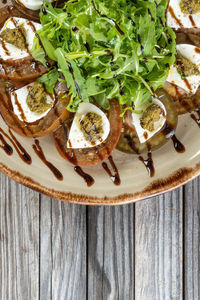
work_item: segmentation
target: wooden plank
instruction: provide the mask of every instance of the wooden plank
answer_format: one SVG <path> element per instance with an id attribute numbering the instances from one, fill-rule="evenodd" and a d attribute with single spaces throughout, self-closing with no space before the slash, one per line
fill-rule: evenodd
<path id="1" fill-rule="evenodd" d="M 182 227 L 183 223 L 182 210 L 182 189 L 181 189 L 162 196 L 153 198 L 136 204 L 135 217 L 135 300 L 147 300 L 151 299 L 155 300 L 168 299 L 182 299 Z"/>
<path id="2" fill-rule="evenodd" d="M 39 300 L 39 195 L 38 193 L 20 185 L 9 179 L 1 173 L 0 176 L 0 199 L 1 203 L 0 208 L 0 288 L 0 299 L 5 300 L 24 299 Z"/>
<path id="3" fill-rule="evenodd" d="M 185 277 L 184 282 L 184 287 L 185 299 L 192 300 L 200 299 L 200 183 L 200 179 L 196 179 L 185 186 L 184 216 L 184 273 Z"/>
<path id="4" fill-rule="evenodd" d="M 60 201 L 54 200 L 42 195 L 41 198 L 41 208 L 40 217 L 41 221 L 40 232 L 41 247 L 40 254 L 40 276 L 41 280 L 40 291 L 40 299 L 43 300 L 49 299 L 82 300 L 86 299 L 86 207 L 82 206 L 68 204 Z"/>
<path id="5" fill-rule="evenodd" d="M 128 205 L 130 206 L 112 207 L 101 208 L 93 207 L 88 208 L 88 290 L 88 299 L 111 299 L 120 299 L 134 299 L 134 205 Z"/>
<path id="6" fill-rule="evenodd" d="M 52 203 L 53 200 L 47 196 L 41 195 L 40 216 L 40 299 L 52 299 L 52 271 L 53 267 L 52 250 Z"/>

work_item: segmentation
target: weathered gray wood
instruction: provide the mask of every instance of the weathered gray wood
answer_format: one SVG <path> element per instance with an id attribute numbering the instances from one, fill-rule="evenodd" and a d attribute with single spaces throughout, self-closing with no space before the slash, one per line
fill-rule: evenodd
<path id="1" fill-rule="evenodd" d="M 41 280 L 40 289 L 40 299 L 45 300 L 49 299 L 56 300 L 82 300 L 86 299 L 86 207 L 82 206 L 73 205 L 51 199 L 43 195 L 41 196 L 40 227 L 40 237 L 41 241 L 40 258 L 40 276 Z"/>
<path id="2" fill-rule="evenodd" d="M 21 186 L 6 177 L 2 174 L 0 174 L 0 300 L 11 300 L 15 299 L 24 300 L 35 300 L 39 299 L 39 194 L 27 188 Z"/>
<path id="3" fill-rule="evenodd" d="M 43 195 L 39 197 L 41 197 L 40 212 L 40 299 L 52 299 L 52 272 L 53 268 L 52 249 L 52 238 L 51 240 L 52 234 L 52 199 Z"/>
<path id="4" fill-rule="evenodd" d="M 185 300 L 193 300 L 200 299 L 200 184 L 199 179 L 197 179 L 190 183 L 185 186 L 184 216 L 184 247 L 185 251 L 184 260 L 184 271 L 185 279 L 184 283 Z"/>
<path id="5" fill-rule="evenodd" d="M 199 214 L 200 184 L 198 179 L 184 187 L 184 210 L 182 206 L 183 198 L 182 189 L 165 195 L 137 203 L 134 211 L 134 205 L 119 207 L 105 208 L 76 206 L 63 203 L 41 195 L 41 206 L 38 193 L 27 188 L 21 186 L 1 174 L 0 179 L 0 300 L 11 300 L 15 299 L 24 300 L 40 300 L 107 299 L 134 299 L 134 293 L 136 300 L 160 300 L 177 299 L 196 300 L 200 298 L 200 247 L 200 218 Z M 184 262 L 183 259 L 183 247 L 182 234 L 184 238 Z M 135 260 L 134 257 L 134 239 L 135 241 Z M 134 276 L 135 278 L 135 293 L 134 290 Z M 181 231 L 184 226 L 184 235 Z M 184 288 L 182 280 L 184 275 Z"/>
<path id="6" fill-rule="evenodd" d="M 112 207 L 102 208 L 94 207 L 88 208 L 88 227 L 87 225 L 88 233 L 88 298 L 93 300 L 98 299 L 113 300 L 130 299 L 130 300 L 134 299 L 134 205 L 128 205 L 130 206 Z"/>
<path id="7" fill-rule="evenodd" d="M 147 300 L 182 299 L 182 231 L 182 188 L 180 190 L 158 197 L 137 203 L 135 211 L 135 290 L 136 300 Z"/>

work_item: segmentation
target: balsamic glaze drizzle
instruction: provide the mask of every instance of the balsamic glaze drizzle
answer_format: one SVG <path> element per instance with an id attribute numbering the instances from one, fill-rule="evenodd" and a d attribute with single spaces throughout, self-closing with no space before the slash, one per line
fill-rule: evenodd
<path id="1" fill-rule="evenodd" d="M 124 136 L 128 143 L 128 144 L 133 151 L 137 154 L 139 154 L 139 152 L 133 140 L 130 135 L 128 135 L 128 134 Z"/>
<path id="2" fill-rule="evenodd" d="M 101 14 L 101 13 L 97 8 L 93 0 L 92 0 L 92 4 L 94 8 L 94 9 L 101 17 L 109 19 L 113 24 L 114 22 L 115 27 L 120 34 L 123 35 L 124 35 L 124 33 L 116 22 L 116 21 L 109 17 L 104 14 Z"/>
<path id="3" fill-rule="evenodd" d="M 150 150 L 148 153 L 148 158 L 146 160 L 141 156 L 139 156 L 139 160 L 143 163 L 147 170 L 148 174 L 150 177 L 154 177 L 155 173 L 155 170 L 153 161 L 152 157 L 152 153 Z"/>
<path id="4" fill-rule="evenodd" d="M 113 160 L 112 156 L 109 156 L 108 159 L 112 168 L 114 172 L 114 175 L 113 175 L 106 162 L 104 162 L 103 161 L 102 166 L 106 172 L 110 177 L 112 181 L 115 185 L 120 185 L 121 183 L 121 181 L 119 173 L 117 168 Z"/>
<path id="5" fill-rule="evenodd" d="M 175 13 L 172 7 L 170 5 L 169 8 L 169 13 L 170 13 L 172 18 L 175 19 L 175 20 L 179 26 L 183 28 L 184 27 L 182 23 L 177 17 L 175 14 Z"/>
<path id="6" fill-rule="evenodd" d="M 9 127 L 9 133 L 12 138 L 12 141 L 10 138 L 10 140 L 12 143 L 15 149 L 22 160 L 26 163 L 30 165 L 32 163 L 32 159 L 31 157 L 20 143 L 13 134 L 10 129 Z"/>
<path id="7" fill-rule="evenodd" d="M 110 64 L 112 65 L 114 60 L 114 55 L 110 50 L 106 50 L 107 54 L 111 56 L 111 60 Z"/>
<path id="8" fill-rule="evenodd" d="M 191 24 L 194 28 L 198 28 L 197 27 L 192 15 L 189 15 L 189 19 L 191 23 Z"/>
<path id="9" fill-rule="evenodd" d="M 74 169 L 77 174 L 82 177 L 87 184 L 88 187 L 91 187 L 95 182 L 95 181 L 92 176 L 91 176 L 83 171 L 81 167 L 77 166 L 75 166 Z"/>
<path id="10" fill-rule="evenodd" d="M 62 181 L 63 180 L 63 176 L 61 172 L 50 162 L 46 159 L 45 155 L 40 145 L 39 140 L 35 139 L 35 144 L 32 145 L 33 149 L 37 155 L 41 160 L 50 170 L 58 180 Z"/>
<path id="11" fill-rule="evenodd" d="M 128 17 L 128 18 L 131 22 L 132 26 L 134 26 L 135 28 L 136 24 L 131 17 Z"/>
<path id="12" fill-rule="evenodd" d="M 77 32 L 79 29 L 75 26 L 73 26 L 72 29 L 73 32 Z"/>
<path id="13" fill-rule="evenodd" d="M 42 11 L 43 15 L 47 15 L 47 12 L 45 8 L 43 7 L 42 6 Z"/>
<path id="14" fill-rule="evenodd" d="M 149 8 L 148 9 L 148 13 L 151 18 L 151 21 L 154 22 L 155 22 L 155 19 L 153 17 L 151 12 Z"/>
<path id="15" fill-rule="evenodd" d="M 91 52 L 89 44 L 86 42 L 84 42 L 84 45 L 88 53 L 90 53 Z"/>
<path id="16" fill-rule="evenodd" d="M 5 152 L 6 154 L 10 156 L 11 155 L 13 154 L 13 149 L 5 140 L 2 134 L 0 132 L 0 140 L 2 144 L 1 146 L 0 144 L 0 148 L 2 148 Z"/>
<path id="17" fill-rule="evenodd" d="M 171 139 L 172 139 L 174 146 L 175 150 L 179 153 L 184 153 L 185 152 L 185 148 L 183 144 L 179 141 L 175 135 L 173 135 Z"/>
<path id="18" fill-rule="evenodd" d="M 82 98 L 82 97 L 80 93 L 80 89 L 78 84 L 75 78 L 73 69 L 71 63 L 67 61 L 67 63 L 68 67 L 73 79 L 76 89 L 78 95 L 81 100 Z"/>
<path id="19" fill-rule="evenodd" d="M 13 150 L 11 146 L 5 141 L 4 137 L 6 137 L 11 143 L 14 147 L 17 152 L 17 153 L 22 160 L 26 163 L 30 165 L 32 162 L 31 156 L 30 156 L 24 148 L 13 134 L 9 127 L 9 129 L 8 129 L 10 136 L 1 128 L 0 129 L 0 139 L 3 145 L 3 146 L 0 147 L 3 148 L 6 153 L 6 154 L 11 155 L 13 154 Z"/>

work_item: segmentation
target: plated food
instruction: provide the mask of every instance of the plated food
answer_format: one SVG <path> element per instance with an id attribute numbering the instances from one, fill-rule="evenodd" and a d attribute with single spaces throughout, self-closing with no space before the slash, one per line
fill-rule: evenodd
<path id="1" fill-rule="evenodd" d="M 200 105 L 199 91 L 200 79 L 200 62 L 199 17 L 200 9 L 199 2 L 182 0 L 178 1 L 104 1 L 95 0 L 89 1 L 44 1 L 18 0 L 13 2 L 13 6 L 6 6 L 0 10 L 1 17 L 0 24 L 0 112 L 10 131 L 11 137 L 1 130 L 1 136 L 10 139 L 16 139 L 11 130 L 23 136 L 35 139 L 33 149 L 38 156 L 60 181 L 64 178 L 56 167 L 47 160 L 37 138 L 51 134 L 56 148 L 63 159 L 74 165 L 74 170 L 91 186 L 95 180 L 80 167 L 102 165 L 103 169 L 107 172 L 114 184 L 120 185 L 120 171 L 117 167 L 117 163 L 111 156 L 114 150 L 129 154 L 131 161 L 135 154 L 147 169 L 149 175 L 153 177 L 155 173 L 152 153 L 163 146 L 167 141 L 172 140 L 175 149 L 179 154 L 185 151 L 184 145 L 176 136 L 176 129 L 179 125 L 178 116 L 190 112 L 193 120 L 199 125 L 198 112 Z M 1 137 L 5 153 L 11 155 L 10 145 Z M 107 158 L 112 168 L 108 167 Z"/>

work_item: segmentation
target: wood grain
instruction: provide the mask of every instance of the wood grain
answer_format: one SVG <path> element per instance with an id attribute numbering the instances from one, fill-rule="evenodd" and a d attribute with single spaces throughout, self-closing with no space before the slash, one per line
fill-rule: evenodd
<path id="1" fill-rule="evenodd" d="M 182 261 L 183 257 L 182 252 L 182 223 L 182 188 L 180 190 L 158 197 L 137 203 L 135 211 L 135 300 L 147 300 L 182 299 Z"/>
<path id="2" fill-rule="evenodd" d="M 1 174 L 0 175 L 0 257 L 0 299 L 4 300 L 23 299 L 28 299 L 35 300 L 39 299 L 39 194 L 27 188 L 21 186 Z"/>
<path id="3" fill-rule="evenodd" d="M 72 205 L 52 199 L 42 195 L 41 198 L 40 228 L 41 232 L 40 237 L 41 242 L 40 255 L 40 276 L 41 280 L 40 289 L 40 299 L 45 300 L 49 299 L 58 300 L 73 299 L 82 300 L 86 299 L 86 207 L 82 206 Z"/>
<path id="4" fill-rule="evenodd" d="M 94 207 L 88 207 L 88 225 L 87 227 L 88 231 L 88 299 L 111 299 L 120 299 L 134 299 L 134 205 L 129 205 L 127 206 L 102 208 Z"/>
<path id="5" fill-rule="evenodd" d="M 27 188 L 19 185 L 1 174 L 0 181 L 0 300 L 11 300 L 15 299 L 24 300 L 72 300 L 76 299 L 141 300 L 169 300 L 177 299 L 196 300 L 200 298 L 200 185 L 199 178 L 176 191 L 131 205 L 118 207 L 88 207 L 72 205 L 51 199 Z"/>
<path id="6" fill-rule="evenodd" d="M 185 186 L 185 190 L 184 197 L 185 195 L 184 204 L 184 243 L 184 271 L 185 277 L 184 283 L 185 300 L 193 300 L 200 299 L 200 183 L 199 178 L 190 183 Z"/>

